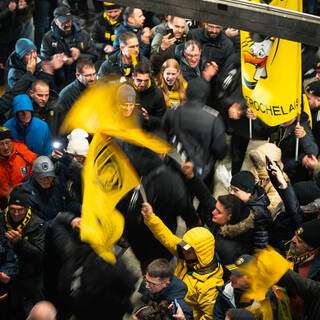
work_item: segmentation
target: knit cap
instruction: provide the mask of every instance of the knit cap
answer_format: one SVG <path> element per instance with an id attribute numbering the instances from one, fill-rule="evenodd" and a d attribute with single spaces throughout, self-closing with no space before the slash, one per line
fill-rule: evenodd
<path id="1" fill-rule="evenodd" d="M 0 141 L 6 139 L 13 139 L 11 131 L 6 127 L 2 126 L 0 126 Z"/>
<path id="2" fill-rule="evenodd" d="M 15 51 L 18 57 L 21 59 L 28 53 L 34 50 L 36 51 L 37 49 L 33 42 L 30 40 L 26 38 L 21 38 L 19 39 L 18 39 L 15 45 Z"/>
<path id="3" fill-rule="evenodd" d="M 114 3 L 108 2 L 104 2 L 104 10 L 110 10 L 122 8 L 120 7 L 122 6 Z"/>
<path id="4" fill-rule="evenodd" d="M 8 201 L 8 205 L 17 205 L 27 208 L 30 206 L 30 200 L 29 202 L 30 194 L 30 193 L 25 189 L 23 185 L 19 185 L 15 187 L 14 187 L 10 194 Z"/>
<path id="5" fill-rule="evenodd" d="M 320 221 L 319 219 L 315 219 L 303 223 L 300 228 L 296 231 L 296 234 L 311 247 L 316 248 L 320 247 Z"/>
<path id="6" fill-rule="evenodd" d="M 233 176 L 231 180 L 231 185 L 236 187 L 243 191 L 247 192 L 248 193 L 252 193 L 254 192 L 255 184 L 255 180 L 254 176 L 251 172 L 247 171 L 240 171 Z"/>
<path id="7" fill-rule="evenodd" d="M 131 86 L 127 84 L 124 84 L 120 86 L 117 92 L 117 96 L 118 98 L 119 104 L 126 103 L 135 103 L 136 101 L 136 95 L 135 91 L 132 86 Z"/>

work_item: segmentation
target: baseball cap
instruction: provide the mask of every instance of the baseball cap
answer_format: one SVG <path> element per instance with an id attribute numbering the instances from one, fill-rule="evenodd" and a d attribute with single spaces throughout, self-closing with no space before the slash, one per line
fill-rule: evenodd
<path id="1" fill-rule="evenodd" d="M 69 8 L 65 6 L 61 6 L 55 9 L 53 14 L 54 18 L 58 20 L 62 23 L 64 23 L 70 20 L 72 20 L 72 16 Z"/>
<path id="2" fill-rule="evenodd" d="M 49 157 L 45 156 L 40 156 L 34 161 L 32 170 L 36 177 L 41 179 L 47 177 L 55 177 L 54 165 L 53 164 Z"/>
<path id="3" fill-rule="evenodd" d="M 254 257 L 250 255 L 244 254 L 245 255 L 241 255 L 234 263 L 235 264 L 226 265 L 226 268 L 233 274 L 238 277 L 242 277 L 244 275 L 239 271 L 239 267 L 240 268 L 248 263 L 254 259 L 255 259 Z"/>

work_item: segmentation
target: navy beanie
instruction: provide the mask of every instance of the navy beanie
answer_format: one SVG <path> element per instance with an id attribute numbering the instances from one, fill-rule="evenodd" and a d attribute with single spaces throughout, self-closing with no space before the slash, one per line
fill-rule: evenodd
<path id="1" fill-rule="evenodd" d="M 37 49 L 33 42 L 30 40 L 26 38 L 22 38 L 18 39 L 15 45 L 15 51 L 18 57 L 21 59 L 28 53 L 31 51 L 36 50 L 38 50 Z"/>
<path id="2" fill-rule="evenodd" d="M 231 185 L 236 187 L 243 191 L 247 192 L 248 193 L 252 193 L 254 192 L 255 184 L 255 179 L 252 173 L 248 171 L 241 171 L 232 176 L 231 183 Z"/>
<path id="3" fill-rule="evenodd" d="M 314 248 L 319 248 L 320 246 L 320 221 L 319 219 L 315 219 L 303 223 L 300 227 L 296 232 L 297 235 L 305 242 L 310 246 Z"/>

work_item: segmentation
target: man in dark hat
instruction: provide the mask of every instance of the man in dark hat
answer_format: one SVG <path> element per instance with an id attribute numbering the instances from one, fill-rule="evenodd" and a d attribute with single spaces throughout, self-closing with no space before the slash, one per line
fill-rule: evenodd
<path id="1" fill-rule="evenodd" d="M 97 58 L 97 55 L 94 43 L 89 34 L 76 23 L 74 22 L 69 8 L 65 6 L 61 6 L 54 10 L 54 18 L 51 26 L 51 30 L 44 35 L 41 46 L 41 55 L 47 59 L 51 58 L 54 54 L 63 53 L 63 57 L 64 65 L 58 74 L 56 72 L 56 78 L 61 86 L 61 88 L 68 84 L 75 79 L 75 73 L 76 62 L 79 58 L 90 59 L 94 62 Z"/>
<path id="2" fill-rule="evenodd" d="M 6 127 L 0 127 L 0 209 L 4 209 L 7 205 L 7 200 L 10 193 L 13 187 L 19 184 L 26 178 L 31 174 L 32 165 L 37 156 L 38 155 L 29 150 L 25 144 L 17 140 L 13 140 L 12 134 L 10 130 Z"/>
<path id="3" fill-rule="evenodd" d="M 4 235 L 9 241 L 18 258 L 19 264 L 19 274 L 16 279 L 12 282 L 12 292 L 11 297 L 17 319 L 26 319 L 25 306 L 31 306 L 44 298 L 42 291 L 42 268 L 45 240 L 45 234 L 43 220 L 39 218 L 38 214 L 31 208 L 29 199 L 30 193 L 21 185 L 14 188 L 10 194 L 8 202 L 8 206 L 4 213 L 0 218 L 0 233 Z"/>
<path id="4" fill-rule="evenodd" d="M 301 226 L 296 232 L 294 236 L 291 240 L 290 247 L 287 256 L 288 260 L 294 262 L 294 269 L 300 274 L 306 278 L 309 278 L 315 280 L 320 281 L 320 258 L 319 254 L 320 248 L 320 220 L 317 219 L 305 222 Z"/>

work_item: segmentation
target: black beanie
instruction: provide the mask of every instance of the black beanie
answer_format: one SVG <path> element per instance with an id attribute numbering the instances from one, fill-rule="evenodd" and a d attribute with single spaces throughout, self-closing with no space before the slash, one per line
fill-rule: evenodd
<path id="1" fill-rule="evenodd" d="M 313 219 L 315 220 L 308 221 L 303 223 L 300 228 L 296 232 L 299 237 L 310 246 L 314 248 L 316 248 L 320 247 L 320 220 L 318 219 Z"/>
<path id="2" fill-rule="evenodd" d="M 0 141 L 6 139 L 13 139 L 11 131 L 7 128 L 2 126 L 0 128 Z"/>
<path id="3" fill-rule="evenodd" d="M 236 187 L 243 191 L 250 193 L 252 193 L 254 192 L 255 184 L 255 179 L 252 173 L 248 171 L 241 171 L 232 176 L 231 185 Z"/>
<path id="4" fill-rule="evenodd" d="M 14 188 L 11 192 L 8 201 L 8 205 L 17 205 L 22 206 L 26 208 L 29 208 L 30 204 L 29 200 L 30 196 L 30 193 L 25 189 L 23 185 L 19 185 L 15 187 Z"/>

